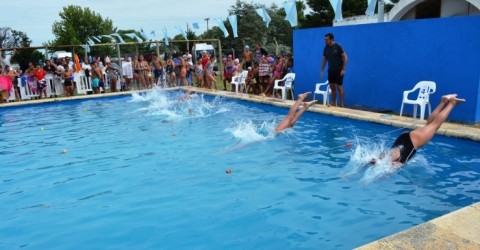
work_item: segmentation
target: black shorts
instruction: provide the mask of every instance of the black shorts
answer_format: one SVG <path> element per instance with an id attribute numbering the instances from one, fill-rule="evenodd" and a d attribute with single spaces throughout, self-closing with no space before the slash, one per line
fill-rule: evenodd
<path id="1" fill-rule="evenodd" d="M 248 61 L 250 62 L 244 62 L 243 69 L 245 69 L 245 70 L 249 68 L 249 67 L 253 67 L 252 61 Z"/>
<path id="2" fill-rule="evenodd" d="M 341 71 L 341 69 L 339 70 L 330 70 L 329 68 L 328 73 L 328 79 L 329 83 L 335 83 L 333 84 L 343 85 L 343 76 L 340 75 Z"/>
<path id="3" fill-rule="evenodd" d="M 155 68 L 154 73 L 155 78 L 158 78 L 162 76 L 163 74 L 163 70 L 161 69 L 156 69 Z"/>

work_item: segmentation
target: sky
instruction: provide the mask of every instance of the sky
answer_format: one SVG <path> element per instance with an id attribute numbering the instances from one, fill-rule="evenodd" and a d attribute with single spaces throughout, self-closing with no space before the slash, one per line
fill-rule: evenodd
<path id="1" fill-rule="evenodd" d="M 5 0 L 2 4 L 2 13 L 0 19 L 0 27 L 9 27 L 15 30 L 24 32 L 32 41 L 31 46 L 40 46 L 44 43 L 55 38 L 52 32 L 52 24 L 56 21 L 61 21 L 59 15 L 64 6 L 75 5 L 86 7 L 104 17 L 112 20 L 114 27 L 123 30 L 127 29 L 144 30 L 147 35 L 154 29 L 156 36 L 149 39 L 159 40 L 163 37 L 162 30 L 165 26 L 168 31 L 168 36 L 172 38 L 180 33 L 174 26 L 180 26 L 186 31 L 187 22 L 192 29 L 192 23 L 198 22 L 201 29 L 193 30 L 198 36 L 206 30 L 207 23 L 204 19 L 209 18 L 209 28 L 215 25 L 214 18 L 219 18 L 227 20 L 229 10 L 238 0 L 123 0 L 119 1 L 109 0 L 41 0 L 37 1 L 27 0 Z M 270 8 L 273 3 L 280 7 L 285 0 L 244 0 L 245 2 L 263 4 Z"/>

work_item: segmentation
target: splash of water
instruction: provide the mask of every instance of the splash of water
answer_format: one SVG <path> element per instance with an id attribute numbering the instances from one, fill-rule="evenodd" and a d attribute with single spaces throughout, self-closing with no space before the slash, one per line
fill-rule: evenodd
<path id="1" fill-rule="evenodd" d="M 226 131 L 231 133 L 235 138 L 244 143 L 250 143 L 254 142 L 263 141 L 274 137 L 275 133 L 274 129 L 275 123 L 273 122 L 263 122 L 258 126 L 254 124 L 252 120 L 246 121 L 237 121 L 234 126 L 226 129 Z"/>
<path id="2" fill-rule="evenodd" d="M 379 157 L 389 150 L 386 146 L 385 142 L 370 142 L 356 138 L 356 142 L 350 159 L 346 166 L 345 170 L 341 176 L 345 178 L 350 178 L 364 170 L 363 176 L 361 177 L 360 182 L 367 184 L 383 179 L 397 172 L 401 168 L 393 166 L 389 156 Z M 372 159 L 375 159 L 375 164 L 371 164 Z"/>
<path id="3" fill-rule="evenodd" d="M 142 94 L 133 93 L 130 102 L 144 102 L 148 103 L 148 106 L 137 109 L 138 112 L 142 112 L 149 116 L 161 116 L 167 121 L 178 121 L 186 119 L 199 118 L 205 118 L 219 113 L 228 112 L 227 108 L 223 107 L 224 99 L 216 97 L 213 101 L 209 102 L 205 99 L 203 94 L 193 94 L 186 98 L 179 98 L 185 93 L 181 92 L 169 92 L 159 88 L 155 88 L 150 91 Z"/>
<path id="4" fill-rule="evenodd" d="M 238 121 L 231 127 L 224 130 L 230 133 L 238 140 L 235 144 L 226 148 L 222 153 L 234 151 L 244 148 L 254 143 L 265 141 L 269 139 L 274 138 L 276 134 L 274 129 L 275 121 L 269 123 L 267 122 L 263 122 L 258 126 L 254 124 L 251 120 L 246 121 Z"/>

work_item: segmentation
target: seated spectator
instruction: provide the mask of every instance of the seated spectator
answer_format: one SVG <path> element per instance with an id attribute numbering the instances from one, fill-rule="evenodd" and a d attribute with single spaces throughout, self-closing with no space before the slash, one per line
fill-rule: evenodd
<path id="1" fill-rule="evenodd" d="M 248 72 L 246 80 L 247 93 L 248 93 L 252 92 L 253 94 L 258 95 L 260 92 L 259 85 L 257 81 L 256 82 L 256 77 L 258 77 L 258 65 L 259 64 L 255 63 L 254 68 L 250 67 L 248 68 Z"/>

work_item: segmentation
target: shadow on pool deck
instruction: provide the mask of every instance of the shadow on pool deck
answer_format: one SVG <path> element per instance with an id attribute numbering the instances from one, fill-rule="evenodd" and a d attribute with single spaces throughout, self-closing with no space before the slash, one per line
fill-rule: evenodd
<path id="1" fill-rule="evenodd" d="M 480 249 L 480 202 L 479 202 L 417 226 L 357 248 L 362 250 L 381 249 Z M 309 111 L 353 119 L 366 121 L 388 125 L 403 128 L 414 129 L 423 126 L 426 121 L 422 121 L 408 117 L 354 109 L 335 107 L 329 107 L 319 104 L 314 104 Z M 480 141 L 480 127 L 477 125 L 467 125 L 455 123 L 445 122 L 438 131 L 437 134 L 471 140 Z M 253 95 L 221 91 L 207 91 L 203 89 L 191 88 L 196 91 L 208 94 L 225 96 L 225 97 L 267 104 L 289 108 L 294 102 L 290 100 L 284 100 Z M 134 92 L 146 92 L 144 91 L 130 91 L 128 92 L 122 92 L 93 95 L 84 95 L 69 97 L 64 97 L 6 103 L 0 104 L 0 108 L 70 100 L 76 100 L 107 97 L 125 95 L 129 95 Z M 171 90 L 176 90 L 181 88 L 171 88 Z"/>

